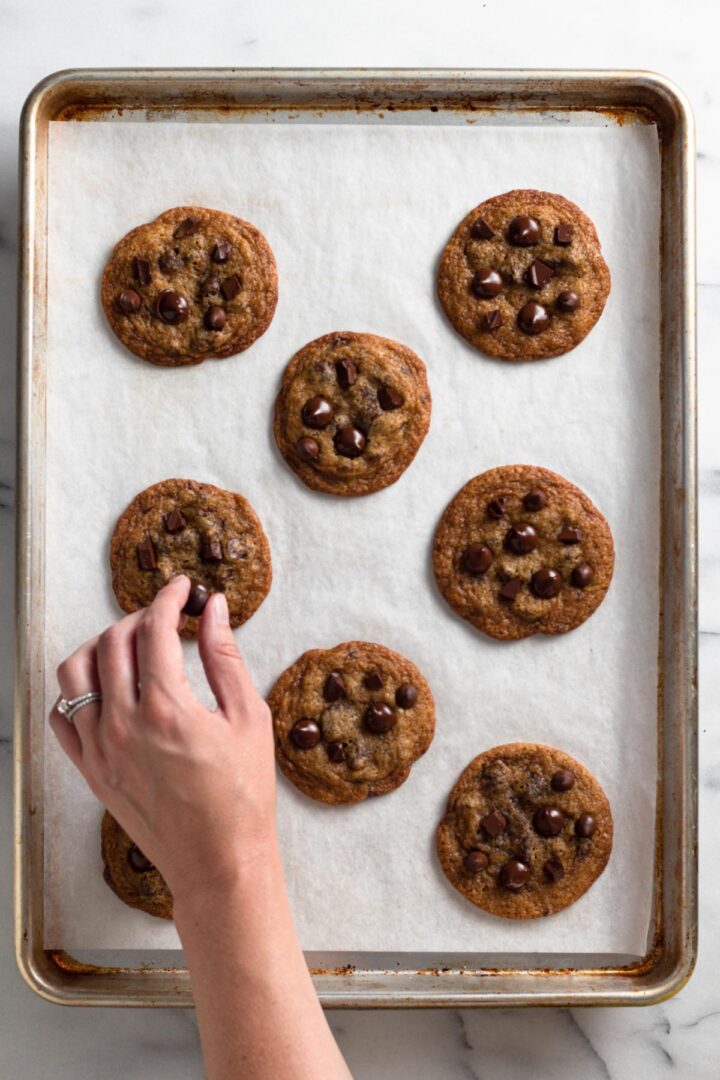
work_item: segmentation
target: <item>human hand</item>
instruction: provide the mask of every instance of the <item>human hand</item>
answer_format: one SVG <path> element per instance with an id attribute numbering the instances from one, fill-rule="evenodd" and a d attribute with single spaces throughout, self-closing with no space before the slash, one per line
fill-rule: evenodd
<path id="1" fill-rule="evenodd" d="M 53 707 L 49 721 L 64 751 L 76 765 L 93 791 L 165 878 L 176 900 L 234 882 L 245 866 L 275 849 L 275 777 L 272 728 L 269 709 L 255 688 L 240 655 L 229 624 L 226 599 L 220 592 L 211 596 L 202 615 L 198 640 L 202 664 L 218 705 L 214 712 L 198 702 L 186 679 L 178 630 L 190 587 L 189 578 L 178 575 L 159 592 L 150 607 L 127 616 L 85 644 L 59 666 L 57 675 L 63 697 L 72 698 L 92 689 L 102 693 L 102 701 L 81 708 L 70 722 Z"/>

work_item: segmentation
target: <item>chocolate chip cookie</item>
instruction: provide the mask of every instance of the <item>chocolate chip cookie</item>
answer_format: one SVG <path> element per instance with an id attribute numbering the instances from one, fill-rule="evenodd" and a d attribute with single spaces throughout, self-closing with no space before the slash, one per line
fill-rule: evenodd
<path id="1" fill-rule="evenodd" d="M 431 688 L 411 661 L 379 644 L 351 641 L 326 650 L 315 649 L 305 653 L 279 677 L 268 698 L 273 717 L 277 761 L 285 775 L 307 796 L 329 804 L 353 803 L 392 791 L 407 779 L 412 765 L 428 748 L 434 735 L 435 711 Z"/>
<path id="2" fill-rule="evenodd" d="M 101 852 L 104 865 L 103 876 L 108 885 L 125 904 L 142 910 L 151 915 L 167 919 L 173 919 L 173 897 L 162 876 L 107 810 L 102 818 L 101 833 Z"/>
<path id="3" fill-rule="evenodd" d="M 168 210 L 148 224 L 137 227 L 118 242 L 104 270 L 102 285 L 102 304 L 111 327 L 122 343 L 139 357 L 162 366 L 194 365 L 210 357 L 224 358 L 245 350 L 269 327 L 277 302 L 277 275 L 274 257 L 265 237 L 253 225 L 224 212 L 198 207 L 180 207 Z"/>
<path id="4" fill-rule="evenodd" d="M 305 484 L 314 489 L 343 496 L 355 496 L 373 493 L 395 482 L 413 460 L 429 428 L 431 399 L 424 362 L 408 346 L 371 334 L 346 331 L 328 334 L 309 343 L 294 356 L 286 368 L 275 407 L 274 428 L 275 440 L 285 460 Z"/>
<path id="5" fill-rule="evenodd" d="M 445 248 L 440 263 L 437 284 L 439 299 L 450 322 L 473 346 L 490 356 L 508 360 L 536 360 L 560 355 L 574 348 L 586 337 L 602 313 L 610 288 L 610 273 L 601 253 L 600 243 L 593 223 L 577 206 L 560 195 L 534 190 L 514 190 L 484 201 L 463 219 Z"/>
<path id="6" fill-rule="evenodd" d="M 614 563 L 613 541 L 607 522 L 587 496 L 568 480 L 546 469 L 527 465 L 497 467 L 472 478 L 456 495 L 445 510 L 436 531 L 433 548 L 433 566 L 438 587 L 452 608 L 463 618 L 494 638 L 512 640 L 538 633 L 558 634 L 570 631 L 586 620 L 601 603 L 610 585 Z"/>
<path id="7" fill-rule="evenodd" d="M 538 744 L 514 743 L 493 748 L 479 755 L 466 767 L 450 794 L 446 812 L 437 830 L 437 848 L 442 868 L 452 885 L 478 907 L 494 915 L 516 920 L 550 915 L 572 904 L 589 889 L 606 867 L 612 849 L 613 823 L 609 803 L 597 780 L 576 760 L 559 750 Z"/>
<path id="8" fill-rule="evenodd" d="M 199 618 L 211 592 L 221 591 L 226 595 L 232 627 L 240 626 L 256 611 L 269 591 L 272 578 L 270 548 L 258 517 L 246 499 L 240 495 L 213 486 L 186 479 L 167 479 L 139 493 L 118 520 L 112 537 L 110 556 L 113 589 L 121 608 L 129 613 L 149 605 L 159 589 L 177 574 L 187 574 L 193 583 L 184 611 L 188 618 L 181 635 L 192 638 L 199 630 Z"/>

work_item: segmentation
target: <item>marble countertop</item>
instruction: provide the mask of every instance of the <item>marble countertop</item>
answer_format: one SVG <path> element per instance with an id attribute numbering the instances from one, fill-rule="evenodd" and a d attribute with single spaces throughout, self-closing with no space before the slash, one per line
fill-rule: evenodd
<path id="1" fill-rule="evenodd" d="M 341 6 L 328 0 L 251 0 L 210 9 L 186 0 L 131 0 L 124 5 L 98 0 L 81 8 L 65 0 L 6 0 L 0 7 L 0 402 L 0 609 L 7 613 L 0 626 L 0 888 L 0 1076 L 20 1080 L 128 1080 L 132 1077 L 183 1080 L 203 1075 L 193 1012 L 177 1010 L 66 1010 L 42 1001 L 25 986 L 14 964 L 11 937 L 11 785 L 15 306 L 18 116 L 27 93 L 46 73 L 67 67 L 172 66 L 576 67 L 651 69 L 670 77 L 689 95 L 698 126 L 700 405 L 701 724 L 700 825 L 720 813 L 720 734 L 712 729 L 712 718 L 720 707 L 720 557 L 713 540 L 720 518 L 720 429 L 711 420 L 717 409 L 720 374 L 708 345 L 720 331 L 720 215 L 712 211 L 712 189 L 720 180 L 720 120 L 716 90 L 714 33 L 719 25 L 716 10 L 705 0 L 686 0 L 681 9 L 672 0 L 615 0 L 546 11 L 526 0 L 452 0 L 440 6 L 424 0 L 347 0 Z M 712 928 L 720 913 L 720 863 L 717 830 L 706 829 L 701 850 L 700 958 L 690 984 L 670 1002 L 644 1009 L 476 1010 L 330 1013 L 330 1021 L 357 1080 L 454 1080 L 472 1076 L 498 1080 L 593 1080 L 676 1076 L 702 1080 L 718 1076 L 717 1049 L 720 1044 L 720 934 Z"/>

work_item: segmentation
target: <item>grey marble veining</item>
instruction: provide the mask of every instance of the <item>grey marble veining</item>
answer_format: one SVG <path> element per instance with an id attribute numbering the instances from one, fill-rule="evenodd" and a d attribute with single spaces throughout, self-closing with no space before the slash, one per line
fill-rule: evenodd
<path id="1" fill-rule="evenodd" d="M 185 1080 L 203 1075 L 193 1013 L 181 1011 L 60 1009 L 41 1000 L 25 987 L 15 967 L 11 945 L 11 774 L 12 584 L 14 471 L 14 400 L 17 117 L 28 90 L 47 72 L 70 66 L 264 66 L 550 66 L 650 68 L 670 76 L 689 94 L 698 118 L 699 248 L 700 409 L 701 715 L 701 946 L 697 971 L 683 992 L 665 1004 L 645 1009 L 354 1012 L 330 1013 L 330 1021 L 357 1080 L 488 1080 L 627 1080 L 675 1077 L 708 1080 L 720 1076 L 720 933 L 720 845 L 715 824 L 720 817 L 720 550 L 720 430 L 717 420 L 720 372 L 715 355 L 720 333 L 720 218 L 716 206 L 720 166 L 720 133 L 714 41 L 718 27 L 717 8 L 705 0 L 621 2 L 572 6 L 567 18 L 547 19 L 527 0 L 452 0 L 439 7 L 428 0 L 349 0 L 341 7 L 328 1 L 248 0 L 210 16 L 190 0 L 122 5 L 100 0 L 81 9 L 66 0 L 6 0 L 0 7 L 0 550 L 0 762 L 0 925 L 0 1078 L 10 1080 L 129 1080 L 134 1077 Z"/>

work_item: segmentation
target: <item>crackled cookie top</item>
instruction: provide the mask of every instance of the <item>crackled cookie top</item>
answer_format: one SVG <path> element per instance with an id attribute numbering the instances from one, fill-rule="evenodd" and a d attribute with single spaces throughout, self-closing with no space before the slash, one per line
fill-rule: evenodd
<path id="1" fill-rule="evenodd" d="M 263 235 L 251 224 L 224 212 L 198 207 L 179 207 L 167 211 L 148 224 L 137 227 L 118 242 L 105 268 L 102 284 L 102 304 L 111 327 L 123 344 L 139 357 L 165 367 L 195 364 L 209 357 L 224 358 L 247 349 L 269 327 L 277 302 L 277 274 L 273 254 Z"/>
<path id="2" fill-rule="evenodd" d="M 452 608 L 475 627 L 498 639 L 518 639 L 537 633 L 558 634 L 573 630 L 592 614 L 607 593 L 613 572 L 614 552 L 612 537 L 606 521 L 587 496 L 569 481 L 547 469 L 526 465 L 496 467 L 471 479 L 456 495 L 445 510 L 437 528 L 433 548 L 433 565 L 438 587 Z"/>
<path id="3" fill-rule="evenodd" d="M 613 823 L 608 801 L 596 779 L 577 761 L 561 751 L 538 744 L 516 743 L 496 747 L 478 756 L 466 767 L 450 794 L 445 815 L 438 828 L 437 848 L 442 868 L 452 884 L 475 905 L 494 915 L 517 920 L 550 915 L 568 906 L 585 893 L 604 870 L 612 849 Z"/>
<path id="4" fill-rule="evenodd" d="M 158 917 L 173 919 L 173 897 L 162 876 L 107 810 L 102 818 L 101 833 L 101 852 L 104 866 L 103 875 L 106 882 L 124 903 Z"/>
<path id="5" fill-rule="evenodd" d="M 327 650 L 314 649 L 305 653 L 279 677 L 268 698 L 273 717 L 277 760 L 285 775 L 305 794 L 324 803 L 351 803 L 391 791 L 405 781 L 415 760 L 427 750 L 433 738 L 435 718 L 433 696 L 426 681 L 412 662 L 379 644 L 351 641 Z"/>
<path id="6" fill-rule="evenodd" d="M 128 613 L 148 606 L 159 589 L 177 574 L 188 574 L 193 584 L 184 612 L 189 616 L 182 632 L 183 636 L 195 636 L 199 627 L 199 617 L 211 592 L 222 591 L 227 598 L 231 626 L 239 626 L 253 614 L 268 593 L 272 577 L 269 545 L 259 520 L 249 503 L 241 495 L 206 484 L 184 479 L 168 479 L 145 489 L 132 502 L 118 520 L 112 537 L 110 557 L 114 592 L 122 609 Z"/>
<path id="7" fill-rule="evenodd" d="M 429 428 L 431 401 L 424 362 L 407 346 L 372 334 L 345 331 L 328 334 L 305 345 L 288 364 L 275 407 L 274 432 L 278 446 L 287 463 L 310 488 L 349 497 L 371 493 L 394 483 L 413 460 Z"/>
<path id="8" fill-rule="evenodd" d="M 441 259 L 437 284 L 439 299 L 451 323 L 473 346 L 490 356 L 511 360 L 532 360 L 557 356 L 571 350 L 583 340 L 601 316 L 610 288 L 610 276 L 593 223 L 577 206 L 560 195 L 532 190 L 514 190 L 484 201 L 463 219 L 445 248 Z"/>

